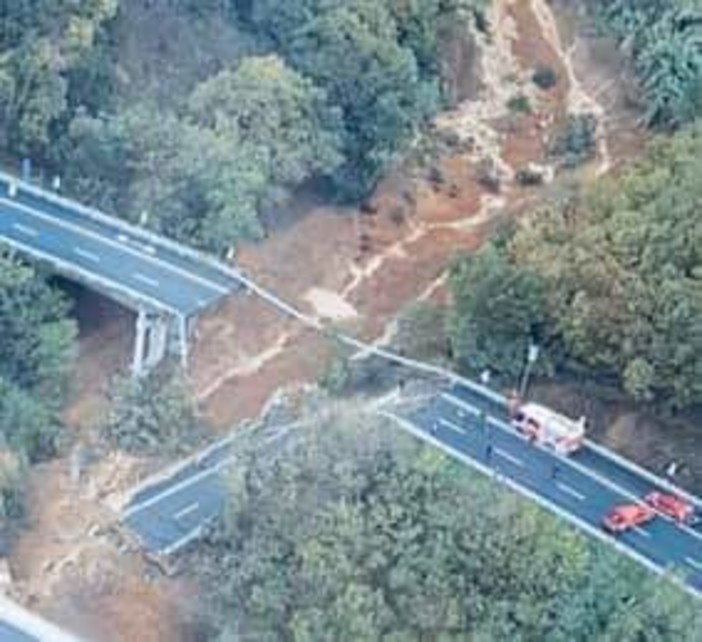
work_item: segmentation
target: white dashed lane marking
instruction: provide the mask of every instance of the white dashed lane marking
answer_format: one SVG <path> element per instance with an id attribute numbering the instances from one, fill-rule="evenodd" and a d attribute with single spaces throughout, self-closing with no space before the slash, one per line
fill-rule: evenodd
<path id="1" fill-rule="evenodd" d="M 495 454 L 509 461 L 517 466 L 523 466 L 524 462 L 519 458 L 504 450 L 496 447 L 494 450 Z"/>
<path id="2" fill-rule="evenodd" d="M 26 236 L 34 237 L 38 236 L 38 231 L 32 227 L 19 223 L 12 223 L 12 227 L 23 234 L 28 235 Z"/>
<path id="3" fill-rule="evenodd" d="M 98 263 L 100 262 L 100 257 L 96 254 L 87 250 L 85 250 L 79 247 L 74 247 L 73 249 L 74 253 L 93 262 Z"/>
<path id="4" fill-rule="evenodd" d="M 193 502 L 173 515 L 176 520 L 181 520 L 186 516 L 195 511 L 199 508 L 199 502 Z"/>
<path id="5" fill-rule="evenodd" d="M 442 418 L 437 421 L 443 426 L 461 435 L 465 435 L 464 429 L 452 422 Z"/>
<path id="6" fill-rule="evenodd" d="M 568 485 L 564 483 L 557 483 L 556 486 L 563 492 L 579 500 L 579 501 L 583 501 L 586 497 L 585 495 Z"/>
<path id="7" fill-rule="evenodd" d="M 159 287 L 159 281 L 153 278 L 143 274 L 139 272 L 136 272 L 132 275 L 137 279 L 153 287 Z"/>

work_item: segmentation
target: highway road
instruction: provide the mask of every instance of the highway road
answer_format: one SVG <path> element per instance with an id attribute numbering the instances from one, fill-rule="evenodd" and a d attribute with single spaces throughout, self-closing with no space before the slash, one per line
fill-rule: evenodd
<path id="1" fill-rule="evenodd" d="M 209 523 L 221 513 L 225 505 L 227 494 L 227 472 L 241 454 L 240 443 L 248 431 L 220 441 L 177 468 L 169 475 L 143 487 L 133 494 L 121 515 L 120 522 L 134 533 L 147 551 L 157 555 L 169 555 L 176 552 L 198 537 Z M 272 455 L 281 451 L 299 423 L 289 423 L 256 431 L 252 447 Z"/>
<path id="2" fill-rule="evenodd" d="M 570 457 L 563 457 L 529 442 L 508 425 L 505 407 L 464 387 L 454 386 L 418 409 L 411 411 L 396 410 L 387 413 L 401 422 L 404 428 L 486 473 L 496 475 L 514 489 L 525 494 L 595 536 L 616 545 L 618 549 L 657 572 L 673 570 L 681 574 L 691 592 L 702 595 L 702 532 L 686 526 L 681 526 L 662 516 L 647 524 L 615 537 L 605 534 L 600 527 L 602 516 L 616 504 L 630 503 L 653 489 L 665 490 L 665 482 L 650 475 L 641 474 L 634 466 L 601 450 L 588 445 Z M 480 417 L 481 410 L 487 410 L 485 422 Z"/>
<path id="3" fill-rule="evenodd" d="M 79 204 L 28 185 L 20 184 L 13 197 L 10 193 L 11 178 L 0 173 L 0 237 L 9 245 L 33 257 L 48 261 L 60 271 L 78 276 L 121 294 L 127 300 L 188 317 L 238 288 L 239 284 L 233 273 L 217 263 L 173 242 L 142 229 L 84 207 Z"/>
<path id="4" fill-rule="evenodd" d="M 574 455 L 564 457 L 529 442 L 509 426 L 504 400 L 494 393 L 486 394 L 460 384 L 443 389 L 415 408 L 404 400 L 377 410 L 380 414 L 393 419 L 404 429 L 527 496 L 592 535 L 609 543 L 625 554 L 658 573 L 674 570 L 681 576 L 687 589 L 697 595 L 702 594 L 702 531 L 679 525 L 661 515 L 645 525 L 615 537 L 605 533 L 600 526 L 603 515 L 615 505 L 636 501 L 651 490 L 671 490 L 667 482 L 597 445 L 589 443 Z M 200 535 L 203 527 L 220 513 L 227 498 L 221 474 L 236 459 L 237 441 L 231 438 L 215 446 L 164 478 L 136 492 L 121 517 L 122 523 L 135 532 L 148 551 L 162 555 L 173 553 Z M 292 429 L 288 425 L 277 437 L 274 432 L 261 441 L 263 447 L 269 447 Z M 689 497 L 701 508 L 699 499 Z"/>

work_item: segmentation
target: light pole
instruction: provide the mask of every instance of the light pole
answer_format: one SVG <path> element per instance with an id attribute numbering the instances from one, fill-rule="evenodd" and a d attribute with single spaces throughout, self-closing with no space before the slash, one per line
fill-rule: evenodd
<path id="1" fill-rule="evenodd" d="M 528 383 L 528 379 L 530 374 L 533 363 L 538 359 L 540 349 L 538 345 L 534 343 L 530 343 L 527 354 L 526 364 L 524 370 L 519 390 L 519 397 L 524 399 Z"/>

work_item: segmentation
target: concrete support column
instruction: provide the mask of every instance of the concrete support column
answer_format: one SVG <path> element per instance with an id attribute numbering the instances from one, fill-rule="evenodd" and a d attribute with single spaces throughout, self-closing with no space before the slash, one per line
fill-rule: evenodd
<path id="1" fill-rule="evenodd" d="M 168 340 L 168 349 L 169 353 L 180 358 L 182 367 L 186 370 L 188 362 L 188 346 L 191 324 L 186 316 L 180 315 L 171 318 L 169 325 Z"/>
<path id="2" fill-rule="evenodd" d="M 138 312 L 136 323 L 136 330 L 134 350 L 132 365 L 132 376 L 139 377 L 143 375 L 145 371 L 144 364 L 144 350 L 146 342 L 147 326 L 147 312 L 141 308 Z"/>
<path id="3" fill-rule="evenodd" d="M 188 361 L 188 319 L 183 315 L 180 319 L 180 328 L 181 350 L 181 363 L 184 371 L 188 370 L 187 369 Z"/>
<path id="4" fill-rule="evenodd" d="M 137 317 L 135 342 L 132 366 L 132 374 L 136 377 L 142 376 L 157 365 L 167 353 L 179 357 L 183 368 L 187 369 L 188 361 L 189 338 L 194 326 L 194 320 L 181 315 L 174 316 L 156 313 L 150 313 L 144 310 L 140 310 Z"/>
<path id="5" fill-rule="evenodd" d="M 168 318 L 162 315 L 154 315 L 149 318 L 148 325 L 148 339 L 145 360 L 145 366 L 148 370 L 154 367 L 161 361 L 165 355 L 167 346 L 168 324 Z"/>

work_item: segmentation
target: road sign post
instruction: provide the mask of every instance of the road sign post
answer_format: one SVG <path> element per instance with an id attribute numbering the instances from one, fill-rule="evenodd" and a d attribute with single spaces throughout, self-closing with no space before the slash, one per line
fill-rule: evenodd
<path id="1" fill-rule="evenodd" d="M 533 364 L 538 358 L 540 350 L 538 345 L 531 343 L 528 349 L 526 363 L 519 391 L 519 397 L 524 399 L 528 383 L 528 380 Z"/>

